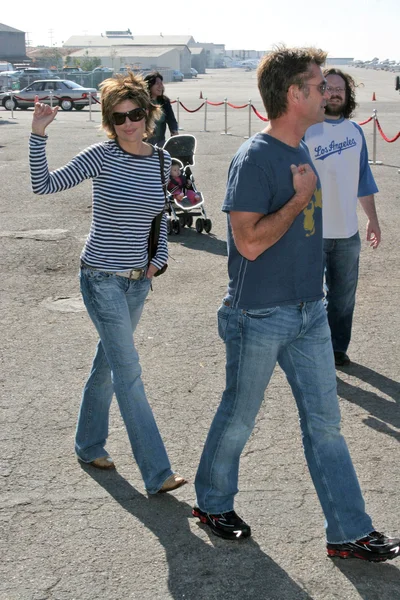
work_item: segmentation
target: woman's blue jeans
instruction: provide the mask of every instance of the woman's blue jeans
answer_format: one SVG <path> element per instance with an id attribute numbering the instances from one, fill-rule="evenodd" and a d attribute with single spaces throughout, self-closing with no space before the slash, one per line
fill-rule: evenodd
<path id="1" fill-rule="evenodd" d="M 329 324 L 331 331 L 332 344 L 334 351 L 346 352 L 350 343 L 359 269 L 359 259 L 361 243 L 358 231 L 353 237 L 341 239 L 324 239 L 323 249 L 324 251 L 326 303 Z"/>
<path id="2" fill-rule="evenodd" d="M 108 456 L 105 446 L 108 435 L 110 406 L 114 391 L 126 427 L 134 456 L 142 475 L 148 493 L 156 493 L 172 473 L 168 457 L 151 409 L 147 400 L 142 380 L 138 354 L 134 345 L 133 334 L 141 316 L 145 300 L 150 288 L 150 279 L 145 277 L 135 280 L 82 267 L 80 277 L 81 291 L 86 308 L 98 332 L 100 338 L 89 377 L 83 391 L 76 433 L 75 448 L 78 457 L 85 462 L 90 462 L 99 457 Z"/>
<path id="3" fill-rule="evenodd" d="M 340 431 L 340 414 L 336 386 L 336 377 L 330 333 L 325 309 L 322 301 L 258 310 L 232 309 L 227 298 L 218 311 L 219 333 L 226 346 L 226 387 L 205 444 L 195 482 L 198 506 L 202 510 L 212 514 L 227 512 L 233 509 L 235 495 L 238 491 L 239 460 L 243 449 L 253 429 L 257 415 L 274 368 L 277 361 L 285 373 L 294 395 L 299 412 L 304 450 L 310 473 L 325 515 L 328 541 L 334 543 L 357 540 L 373 530 L 371 519 L 365 512 L 364 501 L 346 443 Z"/>

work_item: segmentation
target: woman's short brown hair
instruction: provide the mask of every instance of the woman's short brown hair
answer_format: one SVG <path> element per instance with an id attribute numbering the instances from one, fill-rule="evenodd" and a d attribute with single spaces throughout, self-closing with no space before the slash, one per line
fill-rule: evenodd
<path id="1" fill-rule="evenodd" d="M 124 101 L 129 100 L 135 103 L 138 107 L 143 108 L 147 111 L 145 119 L 146 121 L 146 127 L 144 137 L 150 137 L 154 129 L 155 122 L 161 115 L 161 109 L 156 105 L 152 103 L 149 95 L 148 88 L 141 75 L 135 75 L 128 70 L 128 74 L 118 74 L 111 78 L 106 79 L 100 84 L 101 96 L 102 120 L 102 128 L 106 131 L 108 138 L 115 139 L 117 136 L 112 115 L 116 105 Z"/>

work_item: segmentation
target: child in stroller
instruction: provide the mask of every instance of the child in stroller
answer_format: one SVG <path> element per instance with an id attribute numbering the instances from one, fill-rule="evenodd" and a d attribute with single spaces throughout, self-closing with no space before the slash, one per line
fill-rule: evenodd
<path id="1" fill-rule="evenodd" d="M 192 189 L 192 181 L 183 173 L 183 164 L 178 160 L 173 158 L 171 165 L 171 176 L 167 188 L 177 203 L 184 207 L 197 205 L 201 200 L 201 195 Z"/>
<path id="2" fill-rule="evenodd" d="M 203 194 L 197 190 L 191 167 L 195 165 L 196 138 L 188 134 L 181 134 L 169 138 L 163 148 L 168 151 L 172 159 L 170 182 L 167 186 L 166 202 L 165 211 L 167 215 L 167 228 L 168 234 L 179 234 L 182 228 L 186 227 L 190 228 L 194 223 L 197 233 L 211 233 L 212 223 L 206 213 Z"/>

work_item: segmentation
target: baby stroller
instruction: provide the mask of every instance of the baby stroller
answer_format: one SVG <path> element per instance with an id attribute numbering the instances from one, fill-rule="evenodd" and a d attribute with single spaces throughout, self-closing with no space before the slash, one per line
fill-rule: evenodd
<path id="1" fill-rule="evenodd" d="M 183 134 L 169 138 L 164 145 L 164 149 L 168 151 L 172 158 L 177 159 L 182 165 L 182 172 L 190 182 L 190 188 L 200 198 L 194 205 L 186 196 L 178 202 L 168 190 L 165 211 L 167 214 L 167 226 L 169 234 L 179 234 L 181 229 L 186 226 L 189 227 L 193 226 L 194 217 L 196 217 L 195 226 L 197 232 L 202 234 L 203 230 L 207 233 L 211 233 L 212 223 L 207 217 L 204 205 L 204 199 L 202 193 L 197 190 L 195 186 L 193 174 L 191 168 L 195 163 L 194 158 L 196 146 L 196 140 L 194 136 Z"/>

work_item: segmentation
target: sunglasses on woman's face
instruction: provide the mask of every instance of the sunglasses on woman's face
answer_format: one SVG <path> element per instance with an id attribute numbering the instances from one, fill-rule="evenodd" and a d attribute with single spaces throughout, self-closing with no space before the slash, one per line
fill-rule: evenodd
<path id="1" fill-rule="evenodd" d="M 137 122 L 142 120 L 146 115 L 146 110 L 143 108 L 136 108 L 132 110 L 127 112 L 114 112 L 112 115 L 114 124 L 118 126 L 124 124 L 127 116 L 131 122 Z"/>

